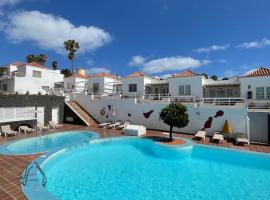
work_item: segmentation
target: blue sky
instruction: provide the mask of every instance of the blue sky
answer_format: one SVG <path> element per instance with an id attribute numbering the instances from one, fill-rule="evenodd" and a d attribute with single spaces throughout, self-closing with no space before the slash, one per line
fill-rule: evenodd
<path id="1" fill-rule="evenodd" d="M 75 39 L 82 45 L 75 62 L 75 66 L 85 68 L 91 73 L 96 73 L 104 70 L 113 73 L 124 76 L 134 71 L 143 71 L 153 76 L 162 76 L 179 72 L 186 68 L 201 73 L 215 74 L 219 77 L 240 75 L 259 66 L 269 66 L 270 46 L 270 15 L 269 11 L 270 1 L 266 0 L 187 0 L 117 0 L 113 1 L 101 0 L 93 0 L 89 1 L 81 0 L 72 1 L 62 0 L 0 0 L 0 63 L 5 64 L 14 61 L 24 61 L 26 55 L 44 53 L 50 58 L 45 65 L 50 65 L 53 60 L 57 60 L 62 69 L 70 66 L 63 48 L 62 44 L 65 39 Z"/>

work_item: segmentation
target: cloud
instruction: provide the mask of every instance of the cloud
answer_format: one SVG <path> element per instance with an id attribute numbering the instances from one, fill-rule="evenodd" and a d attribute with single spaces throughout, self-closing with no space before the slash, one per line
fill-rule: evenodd
<path id="1" fill-rule="evenodd" d="M 219 62 L 222 63 L 227 63 L 227 60 L 225 59 L 220 59 Z"/>
<path id="2" fill-rule="evenodd" d="M 227 78 L 237 76 L 239 73 L 240 72 L 230 69 L 226 70 L 224 72 L 224 77 L 229 77 Z"/>
<path id="3" fill-rule="evenodd" d="M 51 14 L 42 13 L 38 11 L 20 11 L 12 13 L 8 16 L 8 20 L 3 30 L 9 40 L 14 43 L 29 42 L 38 47 L 42 49 L 55 51 L 58 53 L 64 53 L 63 41 L 70 39 L 74 39 L 79 42 L 80 46 L 79 52 L 83 53 L 95 51 L 98 48 L 109 43 L 111 41 L 111 37 L 109 33 L 105 32 L 103 29 L 92 26 L 84 26 L 86 25 L 76 26 L 69 21 L 59 16 L 55 16 Z"/>
<path id="4" fill-rule="evenodd" d="M 256 68 L 252 69 L 251 69 L 245 72 L 244 75 L 244 76 L 249 75 L 249 74 L 254 72 L 255 70 L 256 72 Z"/>
<path id="5" fill-rule="evenodd" d="M 246 49 L 257 48 L 262 48 L 266 46 L 269 46 L 270 44 L 270 39 L 264 38 L 263 39 L 259 41 L 247 42 L 241 44 L 236 46 L 236 48 L 242 48 Z"/>
<path id="6" fill-rule="evenodd" d="M 4 14 L 3 9 L 4 6 L 14 6 L 14 5 L 19 3 L 23 1 L 24 0 L 0 0 L 0 15 L 3 15 Z"/>
<path id="7" fill-rule="evenodd" d="M 199 67 L 203 65 L 209 64 L 212 61 L 206 60 L 202 60 L 202 61 L 189 57 L 183 57 L 178 56 L 174 57 L 168 57 L 151 60 L 143 64 L 142 71 L 143 71 L 150 74 L 163 73 L 161 72 L 169 71 L 182 70 L 188 68 L 195 68 Z"/>
<path id="8" fill-rule="evenodd" d="M 229 48 L 231 46 L 228 44 L 224 45 L 214 45 L 204 48 L 202 48 L 194 49 L 195 52 L 200 53 L 209 53 L 214 51 L 225 50 Z"/>
<path id="9" fill-rule="evenodd" d="M 91 74 L 96 74 L 104 72 L 106 73 L 110 73 L 110 70 L 106 68 L 100 67 L 102 68 L 91 68 L 86 71 Z"/>
<path id="10" fill-rule="evenodd" d="M 146 58 L 142 56 L 138 55 L 137 56 L 133 56 L 129 62 L 129 66 L 139 66 L 144 64 L 146 60 Z"/>
<path id="11" fill-rule="evenodd" d="M 88 59 L 86 62 L 86 64 L 90 66 L 94 65 L 94 61 L 92 59 Z"/>

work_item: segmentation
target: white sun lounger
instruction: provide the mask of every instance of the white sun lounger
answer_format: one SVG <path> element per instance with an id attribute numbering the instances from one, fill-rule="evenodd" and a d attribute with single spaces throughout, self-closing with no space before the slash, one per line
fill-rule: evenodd
<path id="1" fill-rule="evenodd" d="M 113 123 L 111 122 L 108 122 L 104 123 L 98 124 L 98 128 L 99 127 L 107 128 L 105 127 L 109 125 Z"/>
<path id="2" fill-rule="evenodd" d="M 146 127 L 139 125 L 127 125 L 124 129 L 124 134 L 135 136 L 140 136 L 146 133 Z"/>
<path id="3" fill-rule="evenodd" d="M 118 126 L 117 125 L 117 129 L 123 129 L 131 123 L 127 121 L 124 122 L 124 123 Z"/>
<path id="4" fill-rule="evenodd" d="M 121 125 L 121 122 L 115 122 L 117 123 L 110 124 L 105 127 L 110 128 L 116 129 L 114 128 L 118 126 Z"/>
<path id="5" fill-rule="evenodd" d="M 57 129 L 62 127 L 63 125 L 56 124 L 54 121 L 49 121 L 49 124 L 50 128 Z"/>
<path id="6" fill-rule="evenodd" d="M 30 133 L 36 132 L 35 131 L 35 130 L 36 129 L 30 128 L 27 126 L 20 126 L 19 128 L 19 132 L 24 132 L 25 134 Z"/>
<path id="7" fill-rule="evenodd" d="M 49 126 L 45 126 L 45 125 L 41 123 L 37 123 L 37 129 L 41 130 L 42 131 L 47 131 L 51 128 Z"/>
<path id="8" fill-rule="evenodd" d="M 249 142 L 247 138 L 236 138 L 236 144 L 238 145 L 240 143 L 244 143 L 249 144 Z"/>
<path id="9" fill-rule="evenodd" d="M 12 131 L 10 127 L 10 125 L 3 125 L 5 126 L 1 126 L 1 130 L 2 132 L 5 136 L 6 137 L 9 135 L 17 135 L 17 132 L 16 131 Z"/>
<path id="10" fill-rule="evenodd" d="M 212 141 L 217 140 L 219 142 L 224 142 L 224 136 L 221 134 L 215 133 L 212 138 Z"/>
<path id="11" fill-rule="evenodd" d="M 206 136 L 206 131 L 201 130 L 197 130 L 199 131 L 194 135 L 195 138 L 199 138 L 204 140 L 205 142 Z"/>

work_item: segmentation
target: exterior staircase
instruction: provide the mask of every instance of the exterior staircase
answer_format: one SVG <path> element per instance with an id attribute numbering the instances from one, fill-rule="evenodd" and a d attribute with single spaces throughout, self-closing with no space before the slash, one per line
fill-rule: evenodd
<path id="1" fill-rule="evenodd" d="M 97 123 L 83 108 L 74 101 L 69 101 L 64 103 L 81 119 L 87 126 L 94 125 L 94 126 L 98 124 Z"/>

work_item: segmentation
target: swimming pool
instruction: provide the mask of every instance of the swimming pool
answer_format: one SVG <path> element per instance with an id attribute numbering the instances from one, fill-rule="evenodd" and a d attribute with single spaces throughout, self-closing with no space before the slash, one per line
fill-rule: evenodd
<path id="1" fill-rule="evenodd" d="M 67 147 L 68 147 L 81 144 L 85 142 L 89 142 L 90 140 L 98 138 L 100 136 L 96 133 L 87 131 L 72 131 L 68 132 L 63 132 L 51 134 L 47 134 L 42 136 L 32 137 L 31 138 L 14 141 L 0 146 L 0 153 L 3 154 L 31 154 L 43 152 L 53 151 Z"/>
<path id="2" fill-rule="evenodd" d="M 264 200 L 269 199 L 270 193 L 270 158 L 267 154 L 249 153 L 210 147 L 199 145 L 188 146 L 181 148 L 170 148 L 159 145 L 147 139 L 113 139 L 112 142 L 101 142 L 88 145 L 74 150 L 59 152 L 43 162 L 42 166 L 48 179 L 46 190 L 62 200 L 84 200 L 88 199 L 99 200 L 122 200 L 126 199 L 139 200 L 176 200 L 180 199 L 197 200 L 215 199 L 218 200 L 239 199 L 252 200 L 257 199 Z"/>

